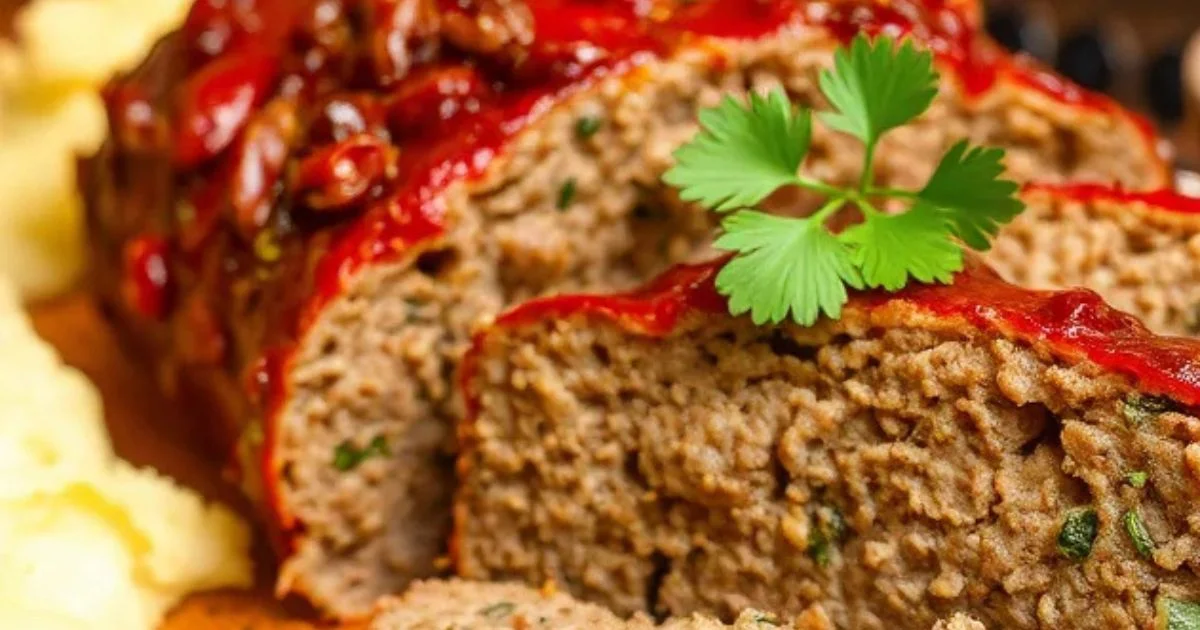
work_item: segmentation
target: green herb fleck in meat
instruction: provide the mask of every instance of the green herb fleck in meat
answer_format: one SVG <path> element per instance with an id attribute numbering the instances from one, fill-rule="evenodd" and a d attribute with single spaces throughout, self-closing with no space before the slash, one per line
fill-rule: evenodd
<path id="1" fill-rule="evenodd" d="M 574 178 L 568 178 L 562 185 L 559 191 L 556 207 L 560 210 L 564 210 L 568 208 L 576 195 L 577 183 Z"/>
<path id="2" fill-rule="evenodd" d="M 1140 489 L 1144 487 L 1148 480 L 1148 473 L 1144 471 L 1139 470 L 1127 473 L 1124 478 L 1127 483 L 1134 488 Z"/>
<path id="3" fill-rule="evenodd" d="M 1146 422 L 1154 419 L 1161 414 L 1175 409 L 1175 405 L 1169 398 L 1136 394 L 1131 394 L 1125 400 L 1122 407 L 1122 412 L 1129 426 L 1135 428 L 1139 427 Z"/>
<path id="4" fill-rule="evenodd" d="M 807 553 L 819 566 L 824 567 L 828 566 L 830 562 L 830 541 L 820 529 L 815 527 L 810 530 L 807 546 Z"/>
<path id="5" fill-rule="evenodd" d="M 586 140 L 596 134 L 602 125 L 602 121 L 599 117 L 585 116 L 577 120 L 575 127 L 576 136 L 581 140 Z"/>
<path id="6" fill-rule="evenodd" d="M 1138 553 L 1144 557 L 1150 557 L 1154 549 L 1155 545 L 1153 539 L 1147 529 L 1145 523 L 1140 514 L 1137 510 L 1128 510 L 1123 517 L 1123 521 L 1126 531 Z"/>
<path id="7" fill-rule="evenodd" d="M 282 250 L 278 241 L 272 231 L 268 230 L 261 230 L 254 240 L 253 246 L 256 257 L 263 262 L 270 263 L 278 261 L 282 254 Z"/>
<path id="8" fill-rule="evenodd" d="M 505 619 L 515 610 L 515 604 L 510 602 L 498 602 L 481 609 L 478 614 L 481 616 L 494 621 Z"/>
<path id="9" fill-rule="evenodd" d="M 833 506 L 823 505 L 817 509 L 814 520 L 814 524 L 810 530 L 807 548 L 807 553 L 820 566 L 825 567 L 829 564 L 833 547 L 844 539 L 847 530 L 844 517 L 839 509 Z"/>
<path id="10" fill-rule="evenodd" d="M 1167 596 L 1160 596 L 1156 602 L 1156 609 L 1155 630 L 1200 630 L 1200 602 L 1181 601 Z"/>
<path id="11" fill-rule="evenodd" d="M 780 622 L 777 617 L 760 612 L 755 612 L 752 616 L 751 621 L 759 626 L 779 626 Z"/>
<path id="12" fill-rule="evenodd" d="M 1099 520 L 1095 509 L 1087 508 L 1069 512 L 1065 518 L 1057 540 L 1057 548 L 1062 555 L 1073 560 L 1082 560 L 1088 557 L 1098 533 Z"/>
<path id="13" fill-rule="evenodd" d="M 388 450 L 386 439 L 382 436 L 377 436 L 371 440 L 365 448 L 359 449 L 348 441 L 344 441 L 335 448 L 333 460 L 333 466 L 340 471 L 349 471 L 355 469 L 366 460 L 375 456 L 388 455 Z"/>

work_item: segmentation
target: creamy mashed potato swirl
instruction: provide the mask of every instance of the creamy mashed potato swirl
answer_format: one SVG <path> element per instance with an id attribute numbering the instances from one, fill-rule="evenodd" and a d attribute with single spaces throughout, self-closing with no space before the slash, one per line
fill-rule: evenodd
<path id="1" fill-rule="evenodd" d="M 10 284 L 0 279 L 0 418 L 0 629 L 152 630 L 168 609 L 189 592 L 228 586 L 238 587 L 251 585 L 250 531 L 237 517 L 150 470 L 139 470 L 116 457 L 107 438 L 98 393 L 81 374 L 62 364 L 52 348 L 36 336 Z"/>

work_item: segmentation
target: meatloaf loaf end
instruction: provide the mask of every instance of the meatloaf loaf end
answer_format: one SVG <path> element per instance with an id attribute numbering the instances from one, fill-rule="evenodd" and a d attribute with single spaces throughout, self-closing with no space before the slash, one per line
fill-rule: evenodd
<path id="1" fill-rule="evenodd" d="M 469 414 L 461 430 L 454 558 L 463 578 L 556 582 L 572 594 L 622 613 L 707 614 L 727 619 L 749 606 L 785 617 L 817 607 L 841 629 L 928 629 L 936 620 L 963 611 L 996 628 L 1117 629 L 1150 628 L 1157 613 L 1200 600 L 1200 341 L 1155 336 L 1132 317 L 1108 307 L 1092 291 L 1036 292 L 1011 286 L 975 262 L 950 285 L 914 285 L 896 294 L 862 293 L 852 298 L 841 319 L 805 328 L 790 324 L 763 327 L 730 315 L 711 283 L 720 264 L 679 267 L 634 295 L 549 297 L 515 308 L 478 336 L 463 370 Z"/>
<path id="2" fill-rule="evenodd" d="M 1028 209 L 1001 232 L 984 259 L 1007 280 L 1028 288 L 1047 289 L 1081 286 L 1097 291 L 1110 305 L 1137 316 L 1152 330 L 1161 334 L 1193 336 L 1200 332 L 1200 200 L 1170 191 L 1130 192 L 1120 188 L 1084 184 L 1080 185 L 1031 185 L 1023 193 Z"/>
<path id="3" fill-rule="evenodd" d="M 537 590 L 516 584 L 469 582 L 458 580 L 431 580 L 414 583 L 403 596 L 388 599 L 382 602 L 369 628 L 373 630 L 653 630 L 833 630 L 830 621 L 815 610 L 787 624 L 770 614 L 752 610 L 742 611 L 731 626 L 701 615 L 669 620 L 659 627 L 643 614 L 624 620 L 596 605 L 581 602 L 548 586 Z M 981 624 L 961 614 L 938 623 L 933 630 L 985 630 Z"/>
<path id="4" fill-rule="evenodd" d="M 947 80 L 931 112 L 880 148 L 877 173 L 882 183 L 912 184 L 930 173 L 935 157 L 960 137 L 1009 149 L 1008 169 L 1019 179 L 1119 181 L 1133 189 L 1163 186 L 1167 172 L 1151 132 L 1137 117 L 1005 53 L 976 31 L 975 3 L 952 0 L 712 0 L 644 3 L 621 0 L 198 0 L 181 31 L 162 43 L 144 66 L 107 89 L 112 140 L 82 170 L 99 287 L 128 330 L 150 346 L 166 385 L 219 407 L 203 417 L 224 452 L 237 450 L 248 491 L 263 504 L 283 559 L 278 592 L 301 594 L 332 615 L 365 614 L 376 597 L 433 572 L 450 528 L 452 424 L 462 408 L 451 382 L 471 329 L 506 305 L 544 292 L 628 286 L 707 247 L 710 214 L 680 202 L 658 182 L 674 148 L 695 133 L 695 112 L 727 94 L 782 85 L 802 104 L 820 101 L 816 77 L 836 46 L 861 31 L 903 33 L 935 53 Z M 856 181 L 859 147 L 845 136 L 821 132 L 812 149 L 812 174 L 830 181 Z"/>

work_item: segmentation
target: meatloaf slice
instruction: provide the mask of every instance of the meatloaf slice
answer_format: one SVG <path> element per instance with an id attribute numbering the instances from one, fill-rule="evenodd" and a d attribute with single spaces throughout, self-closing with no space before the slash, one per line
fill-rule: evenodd
<path id="1" fill-rule="evenodd" d="M 442 630 L 450 627 L 459 630 L 531 630 L 540 629 L 585 630 L 647 630 L 654 625 L 642 617 L 626 622 L 600 606 L 581 602 L 550 588 L 535 589 L 515 584 L 471 582 L 456 580 L 430 580 L 415 582 L 401 597 L 389 598 L 381 603 L 368 630 Z"/>
<path id="2" fill-rule="evenodd" d="M 1150 329 L 1161 334 L 1194 335 L 1200 332 L 1200 201 L 1166 190 L 1144 193 L 1097 185 L 1029 186 L 1023 196 L 1029 208 L 1001 232 L 984 259 L 1006 279 L 1026 287 L 1043 289 L 1082 286 L 1097 291 L 1110 305 L 1138 316 Z"/>
<path id="3" fill-rule="evenodd" d="M 454 549 L 457 571 L 466 578 L 556 582 L 574 595 L 624 613 L 708 614 L 727 619 L 748 606 L 785 616 L 817 607 L 841 629 L 928 628 L 939 618 L 965 611 L 994 628 L 1149 628 L 1157 612 L 1200 600 L 1200 341 L 1156 336 L 1088 291 L 1038 292 L 1013 287 L 975 263 L 949 286 L 914 285 L 897 294 L 855 295 L 839 321 L 759 327 L 728 315 L 711 282 L 720 264 L 679 267 L 640 292 L 625 295 L 552 297 L 521 305 L 478 336 L 463 372 L 470 416 L 462 426 Z"/>
<path id="4" fill-rule="evenodd" d="M 456 580 L 431 580 L 414 583 L 403 596 L 388 599 L 381 603 L 368 630 L 655 630 L 763 630 L 793 628 L 797 630 L 833 630 L 829 620 L 814 609 L 810 614 L 786 624 L 773 615 L 753 610 L 742 611 L 731 626 L 701 615 L 668 620 L 660 627 L 642 614 L 625 620 L 598 606 L 581 602 L 548 586 L 537 590 L 515 584 L 475 582 Z M 978 622 L 961 615 L 936 624 L 933 630 L 985 630 Z"/>
<path id="5" fill-rule="evenodd" d="M 82 170 L 99 287 L 127 330 L 150 345 L 165 385 L 192 395 L 187 405 L 217 407 L 199 415 L 223 454 L 238 451 L 246 487 L 262 504 L 284 560 L 277 590 L 304 596 L 334 616 L 365 613 L 375 598 L 433 572 L 449 530 L 452 429 L 462 407 L 451 384 L 471 328 L 512 302 L 547 292 L 627 286 L 706 248 L 711 215 L 680 202 L 658 182 L 674 148 L 695 133 L 694 114 L 720 97 L 782 84 L 799 103 L 819 102 L 816 77 L 836 46 L 861 31 L 904 33 L 934 52 L 947 79 L 933 110 L 913 128 L 894 133 L 876 156 L 881 182 L 910 185 L 924 179 L 945 147 L 962 137 L 1009 148 L 1009 169 L 1017 178 L 1116 180 L 1133 189 L 1162 186 L 1167 175 L 1153 136 L 1137 117 L 1006 54 L 976 32 L 975 2 L 952 0 L 707 0 L 673 3 L 618 0 L 239 0 L 198 0 L 182 31 L 163 43 L 141 69 L 107 90 L 112 140 Z M 860 146 L 846 137 L 824 132 L 815 139 L 810 170 L 828 181 L 857 181 Z"/>

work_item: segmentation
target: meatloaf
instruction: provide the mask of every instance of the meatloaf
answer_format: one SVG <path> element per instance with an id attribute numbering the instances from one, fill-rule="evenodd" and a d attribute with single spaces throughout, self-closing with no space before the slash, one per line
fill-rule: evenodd
<path id="1" fill-rule="evenodd" d="M 975 3 L 968 0 L 717 0 L 649 2 L 603 0 L 198 0 L 181 31 L 162 42 L 142 67 L 106 90 L 112 140 L 82 170 L 97 285 L 125 329 L 150 349 L 164 385 L 203 412 L 196 436 L 207 435 L 223 456 L 236 451 L 247 490 L 263 505 L 283 560 L 278 592 L 302 595 L 333 616 L 364 613 L 376 597 L 433 572 L 450 527 L 452 424 L 462 408 L 451 382 L 470 330 L 509 303 L 547 292 L 628 286 L 707 245 L 713 219 L 658 183 L 674 148 L 695 133 L 694 114 L 724 94 L 783 85 L 799 103 L 818 103 L 817 70 L 830 64 L 832 49 L 861 31 L 905 34 L 934 53 L 947 80 L 932 111 L 913 128 L 894 133 L 876 157 L 880 182 L 911 185 L 927 176 L 941 150 L 962 137 L 1007 148 L 1014 178 L 1116 180 L 1133 189 L 1164 186 L 1167 172 L 1152 134 L 1140 119 L 1001 50 L 976 31 Z M 828 181 L 855 181 L 861 148 L 844 136 L 821 132 L 814 142 L 809 169 Z"/>
<path id="2" fill-rule="evenodd" d="M 1081 286 L 1096 290 L 1109 304 L 1138 317 L 1156 333 L 1193 336 L 1200 332 L 1200 201 L 1171 191 L 1131 192 L 1118 188 L 1085 184 L 1081 185 L 1030 185 L 1023 194 L 1028 209 L 1001 232 L 984 259 L 1008 280 L 1030 288 L 1057 288 Z"/>
<path id="3" fill-rule="evenodd" d="M 655 630 L 761 630 L 793 628 L 797 630 L 831 630 L 830 621 L 815 610 L 794 621 L 785 622 L 772 615 L 754 610 L 743 611 L 730 626 L 709 617 L 696 616 L 669 620 L 659 627 L 645 615 L 623 620 L 604 608 L 573 599 L 548 585 L 538 590 L 513 584 L 468 582 L 457 580 L 432 580 L 414 583 L 402 597 L 390 598 L 382 602 L 369 630 Z M 933 630 L 985 630 L 979 622 L 957 614 L 954 618 L 938 622 Z"/>
<path id="4" fill-rule="evenodd" d="M 840 321 L 762 326 L 731 316 L 711 283 L 721 263 L 679 267 L 639 292 L 608 297 L 592 295 L 545 298 L 517 307 L 479 335 L 463 369 L 469 416 L 461 428 L 454 560 L 463 578 L 557 583 L 573 595 L 625 614 L 708 614 L 727 620 L 748 606 L 784 617 L 817 608 L 840 629 L 927 629 L 940 617 L 966 611 L 991 628 L 1148 629 L 1158 616 L 1200 603 L 1200 341 L 1152 335 L 1139 321 L 1106 305 L 1091 291 L 1037 292 L 1014 287 L 975 262 L 950 285 L 913 285 L 896 294 L 861 293 L 852 297 Z"/>

